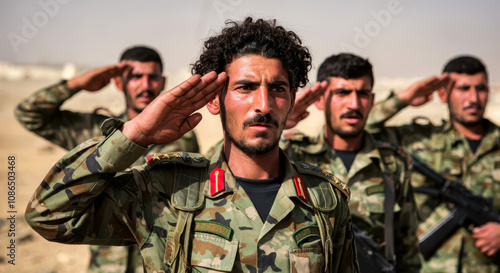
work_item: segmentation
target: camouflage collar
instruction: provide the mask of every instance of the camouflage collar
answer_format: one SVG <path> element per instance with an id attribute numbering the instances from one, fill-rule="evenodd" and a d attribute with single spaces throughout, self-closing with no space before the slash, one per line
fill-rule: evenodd
<path id="1" fill-rule="evenodd" d="M 130 120 L 129 116 L 128 115 L 126 109 L 124 112 L 120 114 L 117 118 L 123 121 L 124 122 L 126 122 Z"/>
<path id="2" fill-rule="evenodd" d="M 300 148 L 306 153 L 313 155 L 324 154 L 327 156 L 331 156 L 334 154 L 333 150 L 330 146 L 326 140 L 324 136 L 324 130 L 322 129 L 319 134 L 319 135 L 312 139 L 311 140 L 310 144 L 305 147 Z M 364 130 L 363 135 L 363 143 L 362 148 L 358 153 L 365 154 L 369 157 L 374 158 L 380 158 L 380 154 L 378 153 L 377 148 L 376 142 L 373 136 Z"/>
<path id="3" fill-rule="evenodd" d="M 496 147 L 500 147 L 500 129 L 498 126 L 487 119 L 483 119 L 486 125 L 486 135 L 482 138 L 482 142 L 480 146 L 485 146 L 486 150 L 490 150 Z M 454 128 L 451 121 L 447 120 L 443 120 L 442 130 L 449 141 L 449 147 L 454 147 L 460 142 L 464 142 L 466 141 L 465 137 Z"/>
<path id="4" fill-rule="evenodd" d="M 221 169 L 224 173 L 224 177 L 225 189 L 216 194 L 211 197 L 210 190 L 210 183 L 206 183 L 204 193 L 207 198 L 216 198 L 222 195 L 228 193 L 235 192 L 239 189 L 236 189 L 236 180 L 229 167 L 226 160 L 224 155 L 223 150 L 224 145 L 220 145 L 217 150 L 211 158 L 209 170 L 208 170 L 210 174 L 216 168 Z M 284 169 L 283 182 L 281 188 L 284 192 L 286 196 L 290 198 L 294 197 L 302 201 L 305 205 L 310 206 L 307 202 L 303 201 L 299 196 L 296 190 L 293 177 L 298 174 L 297 170 L 293 167 L 291 162 L 281 148 L 279 150 L 280 154 L 280 158 L 283 162 Z"/>

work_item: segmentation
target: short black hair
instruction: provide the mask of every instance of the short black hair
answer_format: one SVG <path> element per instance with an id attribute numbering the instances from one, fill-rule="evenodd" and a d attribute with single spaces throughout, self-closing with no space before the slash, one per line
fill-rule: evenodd
<path id="1" fill-rule="evenodd" d="M 448 73 L 453 73 L 473 75 L 477 73 L 481 73 L 481 72 L 485 74 L 486 78 L 488 78 L 488 74 L 485 66 L 480 59 L 473 56 L 463 55 L 464 56 L 459 56 L 452 59 L 445 65 L 443 69 L 443 73 L 447 72 Z"/>
<path id="2" fill-rule="evenodd" d="M 163 65 L 161 57 L 158 52 L 154 49 L 146 46 L 132 46 L 134 47 L 127 48 L 122 54 L 120 58 L 120 61 L 128 60 L 130 61 L 149 62 L 154 62 L 159 64 L 161 68 L 162 72 L 163 70 Z"/>
<path id="3" fill-rule="evenodd" d="M 371 80 L 371 86 L 373 87 L 374 83 L 374 79 L 372 70 L 372 66 L 368 59 L 364 59 L 360 57 L 353 54 L 347 53 L 342 53 L 330 56 L 321 64 L 318 70 L 317 77 L 317 81 L 330 81 L 330 77 L 340 77 L 346 79 L 352 79 L 359 78 L 363 76 L 369 76 Z"/>
<path id="4" fill-rule="evenodd" d="M 306 85 L 308 81 L 308 73 L 311 67 L 311 56 L 307 47 L 303 46 L 301 40 L 295 32 L 291 31 L 287 31 L 284 27 L 276 25 L 276 20 L 270 20 L 268 21 L 261 19 L 254 21 L 252 17 L 247 17 L 243 22 L 227 21 L 226 26 L 219 35 L 214 36 L 205 41 L 203 50 L 198 60 L 193 64 L 191 73 L 203 75 L 211 71 L 215 71 L 219 73 L 226 71 L 228 65 L 236 58 L 252 54 L 259 55 L 269 58 L 274 58 L 279 59 L 287 72 L 290 86 L 292 88 L 302 87 Z"/>

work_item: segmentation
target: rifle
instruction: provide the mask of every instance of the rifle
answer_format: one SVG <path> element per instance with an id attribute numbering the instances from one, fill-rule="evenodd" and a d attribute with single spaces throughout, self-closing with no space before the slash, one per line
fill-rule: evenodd
<path id="1" fill-rule="evenodd" d="M 380 246 L 370 237 L 364 234 L 357 231 L 355 225 L 353 224 L 354 233 L 357 253 L 358 263 L 360 268 L 360 272 L 363 273 L 369 272 L 374 273 L 395 273 L 394 265 L 389 262 L 382 254 L 378 253 Z"/>
<path id="2" fill-rule="evenodd" d="M 415 192 L 427 194 L 433 196 L 438 196 L 442 197 L 447 201 L 453 203 L 454 206 L 449 215 L 443 218 L 437 223 L 423 234 L 419 238 L 421 252 L 426 260 L 430 259 L 446 240 L 456 232 L 460 227 L 464 227 L 467 231 L 472 232 L 472 228 L 483 225 L 489 222 L 500 222 L 500 216 L 490 208 L 491 203 L 479 195 L 475 194 L 470 191 L 463 185 L 457 181 L 448 181 L 426 165 L 421 162 L 412 155 L 413 165 L 413 169 L 425 176 L 436 184 L 436 188 L 417 187 L 413 188 Z M 500 256 L 498 251 L 494 259 L 495 264 L 500 265 Z"/>

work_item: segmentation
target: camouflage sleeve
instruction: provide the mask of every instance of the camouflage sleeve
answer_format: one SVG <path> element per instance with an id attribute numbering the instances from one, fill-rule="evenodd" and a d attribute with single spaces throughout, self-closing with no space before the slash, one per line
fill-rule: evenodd
<path id="1" fill-rule="evenodd" d="M 20 102 L 14 112 L 16 117 L 23 127 L 59 146 L 68 150 L 75 148 L 80 143 L 88 139 L 101 135 L 100 125 L 107 117 L 102 115 L 87 113 L 76 113 L 68 111 L 61 111 L 60 107 L 63 103 L 74 95 L 77 92 L 67 87 L 65 80 L 61 82 L 38 91 L 29 97 Z"/>
<path id="2" fill-rule="evenodd" d="M 145 148 L 140 147 L 125 137 L 119 130 L 115 131 L 100 141 L 93 139 L 83 143 L 59 160 L 46 176 L 35 192 L 27 207 L 25 217 L 30 226 L 43 237 L 50 241 L 79 244 L 128 245 L 142 242 L 137 234 L 138 221 L 142 221 L 141 212 L 145 210 L 140 207 L 148 189 L 143 186 L 149 178 L 144 168 L 138 167 L 126 172 L 119 172 L 124 170 L 145 152 Z"/>
<path id="3" fill-rule="evenodd" d="M 419 256 L 420 252 L 418 238 L 416 233 L 418 226 L 418 218 L 416 204 L 413 196 L 413 192 L 411 184 L 411 174 L 409 166 L 410 162 L 408 156 L 404 154 L 406 162 L 400 161 L 398 168 L 399 170 L 399 180 L 401 181 L 396 199 L 402 210 L 398 213 L 395 213 L 394 220 L 395 244 L 396 242 L 395 248 L 397 257 L 396 272 L 420 272 L 421 266 L 421 262 Z M 400 149 L 400 153 L 403 153 Z"/>
<path id="4" fill-rule="evenodd" d="M 396 114 L 403 109 L 409 105 L 399 100 L 399 99 L 394 92 L 391 92 L 387 98 L 383 101 L 376 103 L 372 108 L 368 116 L 367 121 L 365 128 L 369 133 L 379 133 L 384 126 L 385 122 L 392 118 Z"/>
<path id="5" fill-rule="evenodd" d="M 338 197 L 339 195 L 338 206 L 335 210 L 336 215 L 334 228 L 336 229 L 334 235 L 332 244 L 334 248 L 334 253 L 330 262 L 333 267 L 330 272 L 360 272 L 359 266 L 357 260 L 356 250 L 353 231 L 352 228 L 352 221 L 347 199 L 340 197 L 342 194 L 338 189 L 334 189 Z"/>

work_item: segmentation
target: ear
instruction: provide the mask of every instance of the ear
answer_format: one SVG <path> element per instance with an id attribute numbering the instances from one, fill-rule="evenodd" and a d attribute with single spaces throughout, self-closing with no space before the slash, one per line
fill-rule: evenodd
<path id="1" fill-rule="evenodd" d="M 293 88 L 290 92 L 291 92 L 291 106 L 289 112 L 290 114 L 293 110 L 295 105 L 296 94 L 297 92 L 297 88 Z"/>
<path id="2" fill-rule="evenodd" d="M 215 95 L 217 96 L 211 101 L 207 104 L 207 108 L 211 114 L 216 115 L 218 115 L 220 112 L 220 108 L 219 95 Z"/>
<path id="3" fill-rule="evenodd" d="M 123 91 L 123 82 L 121 77 L 119 76 L 117 76 L 113 78 L 113 80 L 117 88 L 118 89 L 122 91 Z"/>
<path id="4" fill-rule="evenodd" d="M 322 110 L 322 112 L 325 108 L 325 96 L 327 95 L 328 91 L 326 92 L 314 102 L 315 105 L 318 110 Z"/>
<path id="5" fill-rule="evenodd" d="M 443 103 L 447 103 L 448 99 L 448 94 L 447 89 L 443 87 L 438 90 L 438 95 L 441 100 Z"/>

